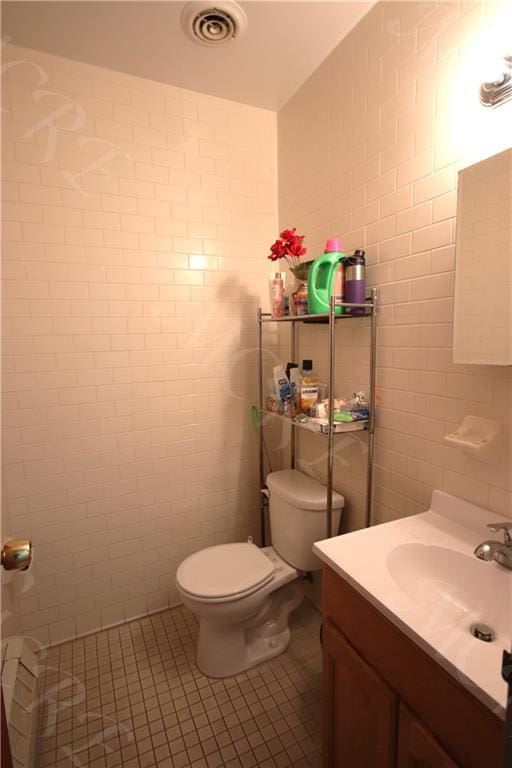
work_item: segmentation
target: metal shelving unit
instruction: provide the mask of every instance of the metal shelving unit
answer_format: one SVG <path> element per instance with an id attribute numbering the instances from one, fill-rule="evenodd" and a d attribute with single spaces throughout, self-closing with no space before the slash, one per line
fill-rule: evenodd
<path id="1" fill-rule="evenodd" d="M 370 301 L 363 304 L 336 302 L 334 296 L 330 299 L 330 308 L 328 313 L 277 318 L 273 318 L 270 313 L 265 313 L 258 309 L 258 359 L 259 381 L 259 406 L 260 420 L 259 441 L 260 512 L 262 545 L 265 546 L 265 512 L 266 502 L 264 469 L 263 416 L 269 413 L 263 408 L 263 326 L 267 323 L 290 323 L 290 360 L 295 360 L 297 351 L 297 323 L 325 322 L 328 326 L 329 342 L 329 413 L 333 413 L 336 326 L 338 322 L 361 319 L 362 315 L 336 315 L 336 306 L 348 308 L 365 308 L 365 315 L 371 318 L 370 336 L 369 419 L 367 423 L 368 441 L 366 487 L 365 522 L 368 528 L 371 524 L 371 515 L 373 468 L 376 371 L 377 309 L 377 289 L 373 288 Z M 326 538 L 331 537 L 332 533 L 333 448 L 335 435 L 346 435 L 347 432 L 334 433 L 333 422 L 329 420 L 328 430 L 327 434 L 315 431 L 306 424 L 281 416 L 281 420 L 289 424 L 291 429 L 290 464 L 291 468 L 295 468 L 296 458 L 296 428 L 308 429 L 318 434 L 320 439 L 327 439 L 328 446 L 327 469 L 327 525 Z"/>

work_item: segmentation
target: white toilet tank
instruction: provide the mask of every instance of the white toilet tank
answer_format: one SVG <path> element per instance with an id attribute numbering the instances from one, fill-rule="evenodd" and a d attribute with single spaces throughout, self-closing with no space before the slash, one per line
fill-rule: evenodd
<path id="1" fill-rule="evenodd" d="M 269 492 L 269 503 L 272 546 L 289 564 L 300 570 L 308 571 L 321 569 L 321 562 L 312 552 L 313 542 L 326 538 L 327 512 L 327 489 L 321 483 L 296 470 L 284 470 L 271 473 L 267 477 L 267 485 Z M 333 490 L 333 515 L 332 536 L 337 534 L 342 507 L 345 503 L 343 496 Z"/>

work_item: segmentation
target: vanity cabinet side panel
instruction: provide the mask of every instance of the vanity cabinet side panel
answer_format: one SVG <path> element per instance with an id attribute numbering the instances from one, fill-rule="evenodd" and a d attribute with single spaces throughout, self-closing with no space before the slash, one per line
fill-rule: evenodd
<path id="1" fill-rule="evenodd" d="M 414 712 L 461 768 L 499 768 L 504 734 L 504 723 L 424 651 L 329 567 L 325 567 L 323 587 L 323 616 L 341 630 L 354 650 L 381 676 L 403 702 Z"/>
<path id="2" fill-rule="evenodd" d="M 325 622 L 323 634 L 324 676 L 324 751 L 328 768 L 346 768 L 351 765 L 360 768 L 391 768 L 395 767 L 398 701 L 396 696 L 382 679 L 358 655 L 339 631 L 329 622 Z"/>
<path id="3" fill-rule="evenodd" d="M 396 768 L 458 768 L 457 766 L 425 727 L 400 703 L 399 714 L 399 726 L 398 751 Z"/>

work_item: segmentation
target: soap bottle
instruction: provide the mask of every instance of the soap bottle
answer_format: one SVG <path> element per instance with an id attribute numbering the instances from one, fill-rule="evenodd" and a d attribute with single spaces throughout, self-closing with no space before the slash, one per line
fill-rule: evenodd
<path id="1" fill-rule="evenodd" d="M 327 241 L 323 254 L 314 261 L 309 271 L 308 278 L 308 310 L 310 314 L 320 314 L 329 312 L 330 297 L 335 293 L 337 301 L 343 300 L 344 288 L 344 266 L 345 254 L 341 249 L 341 241 L 335 238 Z M 336 314 L 343 314 L 344 308 L 338 305 L 335 309 Z"/>
<path id="2" fill-rule="evenodd" d="M 302 379 L 300 393 L 300 407 L 303 412 L 311 416 L 315 415 L 315 407 L 318 400 L 319 380 L 314 374 L 312 360 L 306 358 L 302 365 Z"/>

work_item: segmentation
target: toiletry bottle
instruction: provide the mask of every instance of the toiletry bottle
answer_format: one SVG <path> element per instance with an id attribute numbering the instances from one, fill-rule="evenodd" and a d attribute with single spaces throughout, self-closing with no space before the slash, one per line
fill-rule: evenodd
<path id="1" fill-rule="evenodd" d="M 302 375 L 299 367 L 295 367 L 297 368 L 292 368 L 290 373 L 292 390 L 294 393 L 295 404 L 296 408 L 300 411 L 300 400 L 302 380 Z"/>
<path id="2" fill-rule="evenodd" d="M 319 382 L 318 387 L 318 398 L 319 402 L 323 401 L 328 399 L 329 393 L 329 387 L 327 383 L 323 382 Z"/>
<path id="3" fill-rule="evenodd" d="M 338 300 L 343 299 L 344 265 L 345 254 L 341 250 L 341 242 L 337 239 L 329 239 L 326 243 L 324 254 L 316 259 L 309 270 L 308 279 L 308 313 L 313 314 L 328 313 L 331 294 L 336 291 Z M 336 307 L 335 314 L 343 314 L 344 308 Z"/>
<path id="4" fill-rule="evenodd" d="M 356 303 L 365 304 L 365 292 L 366 288 L 365 281 L 365 254 L 364 250 L 356 250 L 352 256 L 346 258 L 345 263 L 345 301 L 348 303 Z M 361 307 L 359 308 L 347 308 L 347 313 L 353 315 L 365 315 L 365 309 Z"/>
<path id="5" fill-rule="evenodd" d="M 297 389 L 297 383 L 299 378 L 298 373 L 300 375 L 299 367 L 297 363 L 289 362 L 286 367 L 286 375 L 290 382 L 291 389 L 292 393 L 292 399 L 295 406 L 299 405 L 298 401 L 300 398 L 300 390 Z"/>
<path id="6" fill-rule="evenodd" d="M 288 378 L 282 365 L 273 366 L 274 384 L 274 391 L 277 399 L 284 402 L 287 397 L 291 397 L 292 393 L 291 386 Z"/>
<path id="7" fill-rule="evenodd" d="M 270 284 L 270 291 L 271 311 L 272 317 L 277 318 L 283 317 L 285 312 L 284 295 L 285 297 L 284 282 L 284 274 L 277 272 L 271 275 Z"/>
<path id="8" fill-rule="evenodd" d="M 302 369 L 302 378 L 300 400 L 300 406 L 302 411 L 309 415 L 314 415 L 315 411 L 315 407 L 318 399 L 318 379 L 314 374 L 312 360 L 303 360 Z"/>

